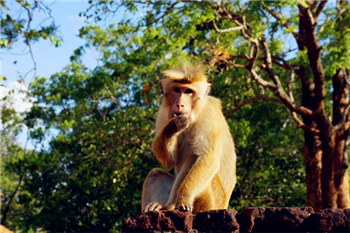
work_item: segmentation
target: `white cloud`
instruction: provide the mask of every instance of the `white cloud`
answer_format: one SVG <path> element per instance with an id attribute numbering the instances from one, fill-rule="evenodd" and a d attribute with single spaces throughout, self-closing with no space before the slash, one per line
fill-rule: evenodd
<path id="1" fill-rule="evenodd" d="M 27 94 L 28 90 L 28 87 L 22 83 L 16 82 L 10 82 L 7 87 L 1 86 L 0 89 L 0 115 L 2 115 L 2 111 L 6 108 L 13 108 L 16 112 L 18 117 L 21 117 L 21 113 L 29 111 L 33 105 L 32 103 L 35 99 Z M 25 125 L 21 125 L 22 129 L 22 133 L 20 133 L 17 137 L 20 146 L 25 147 L 28 137 L 27 138 L 28 129 Z M 8 124 L 14 123 L 10 121 L 4 125 L 0 120 L 0 129 L 3 129 Z M 27 144 L 27 149 L 32 149 L 34 148 L 32 144 Z M 1 99 L 7 97 L 5 101 Z"/>
<path id="2" fill-rule="evenodd" d="M 1 86 L 0 89 L 1 87 L 0 95 L 1 99 L 6 96 L 7 96 L 7 98 L 4 102 L 0 100 L 0 106 L 12 107 L 19 113 L 23 113 L 29 111 L 32 106 L 33 106 L 32 102 L 34 99 L 27 94 L 28 90 L 28 88 L 25 84 L 17 82 L 11 82 L 8 87 L 5 87 Z"/>
<path id="3" fill-rule="evenodd" d="M 27 94 L 29 88 L 25 84 L 17 82 L 12 82 L 6 87 L 0 86 L 0 117 L 4 107 L 10 108 L 14 108 L 18 115 L 16 116 L 21 117 L 21 113 L 29 112 L 33 104 L 36 99 Z M 32 149 L 39 150 L 42 148 L 49 148 L 49 137 L 45 138 L 44 141 L 40 142 L 33 140 L 28 141 L 29 137 L 28 135 L 29 131 L 28 127 L 26 125 L 22 125 L 22 131 L 16 138 L 19 145 L 27 149 L 34 150 Z M 41 127 L 45 131 L 42 119 L 38 119 L 33 129 L 34 130 Z M 57 136 L 59 132 L 55 129 L 51 129 L 46 136 Z M 4 126 L 0 120 L 0 129 L 3 129 Z M 4 101 L 1 99 L 7 95 L 7 99 Z M 45 106 L 44 104 L 40 104 L 41 106 Z M 10 124 L 12 122 L 7 122 Z"/>

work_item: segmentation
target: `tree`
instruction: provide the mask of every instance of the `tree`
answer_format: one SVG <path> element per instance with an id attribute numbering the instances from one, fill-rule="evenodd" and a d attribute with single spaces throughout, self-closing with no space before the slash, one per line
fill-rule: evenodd
<path id="1" fill-rule="evenodd" d="M 21 82 L 25 82 L 26 76 L 31 72 L 36 70 L 36 63 L 32 49 L 31 44 L 42 39 L 46 40 L 49 39 L 56 47 L 60 46 L 62 40 L 57 34 L 58 28 L 53 17 L 51 15 L 51 9 L 46 4 L 41 1 L 33 0 L 34 1 L 22 0 L 17 0 L 12 2 L 1 0 L 0 3 L 0 9 L 2 9 L 0 30 L 1 34 L 0 47 L 4 49 L 11 49 L 13 44 L 17 43 L 21 38 L 26 45 L 33 61 L 33 69 L 30 70 L 22 77 Z M 39 13 L 47 15 L 48 17 L 36 25 L 36 29 L 33 29 L 33 21 L 35 14 Z M 17 10 L 17 15 L 12 15 L 11 10 Z"/>
<path id="2" fill-rule="evenodd" d="M 51 139 L 49 150 L 42 150 L 34 158 L 27 158 L 28 167 L 25 171 L 23 188 L 28 193 L 19 196 L 20 203 L 29 209 L 34 201 L 37 212 L 27 212 L 22 215 L 24 229 L 32 228 L 37 229 L 41 228 L 52 231 L 77 231 L 81 232 L 92 231 L 110 231 L 120 228 L 123 220 L 129 215 L 140 212 L 142 183 L 149 170 L 156 165 L 154 160 L 149 158 L 149 150 L 155 113 L 155 108 L 145 108 L 148 104 L 138 98 L 136 93 L 143 93 L 143 88 L 139 86 L 134 77 L 126 75 L 134 70 L 137 64 L 126 66 L 122 64 L 112 63 L 103 67 L 90 72 L 80 62 L 79 57 L 73 56 L 72 61 L 62 72 L 52 75 L 50 79 L 39 77 L 31 83 L 31 91 L 38 100 L 27 115 L 25 121 L 29 128 L 35 127 L 35 122 L 40 118 L 45 129 L 56 129 L 58 136 Z M 39 127 L 37 134 L 33 133 L 33 137 L 43 135 Z M 104 35 L 100 35 L 96 40 L 101 39 Z M 134 92 L 136 97 L 128 92 Z"/>
<path id="3" fill-rule="evenodd" d="M 168 45 L 177 40 L 182 40 L 189 53 L 207 62 L 214 72 L 223 72 L 231 67 L 245 70 L 262 89 L 253 99 L 247 99 L 245 103 L 261 100 L 276 102 L 286 107 L 297 127 L 304 131 L 304 148 L 307 190 L 306 195 L 307 204 L 316 209 L 327 208 L 350 208 L 347 153 L 349 120 L 348 80 L 349 76 L 349 46 L 347 42 L 350 35 L 349 26 L 349 6 L 346 1 L 338 1 L 336 7 L 326 1 L 310 1 L 256 2 L 202 1 L 185 0 L 176 2 L 148 1 L 129 1 L 121 2 L 116 9 L 122 6 L 136 13 L 139 6 L 143 6 L 147 14 L 134 24 L 133 28 L 149 35 L 153 32 L 152 42 L 158 46 L 164 44 Z M 110 1 L 93 3 L 96 7 L 96 19 L 101 20 L 101 14 L 115 12 L 110 6 L 116 6 Z M 289 47 L 282 40 L 293 40 Z M 171 34 L 175 39 L 166 38 L 165 33 Z M 177 55 L 176 50 L 172 55 Z M 175 19 L 183 17 L 183 20 Z"/>
<path id="4" fill-rule="evenodd" d="M 69 65 L 49 78 L 39 77 L 29 85 L 31 92 L 37 101 L 23 121 L 32 129 L 31 137 L 39 142 L 51 136 L 49 148 L 9 163 L 8 169 L 15 174 L 24 174 L 18 204 L 22 206 L 20 228 L 23 232 L 31 229 L 53 231 L 117 231 L 126 217 L 140 213 L 141 190 L 143 181 L 149 171 L 159 165 L 153 158 L 149 147 L 153 138 L 155 117 L 161 98 L 160 81 L 162 77 L 161 71 L 175 64 L 179 57 L 205 62 L 209 70 L 208 75 L 212 85 L 211 94 L 221 99 L 223 108 L 234 137 L 238 156 L 238 181 L 229 206 L 239 211 L 248 206 L 295 206 L 312 205 L 315 209 L 324 208 L 321 204 L 321 183 L 310 183 L 313 179 L 321 181 L 320 155 L 327 152 L 324 148 L 324 131 L 316 113 L 316 79 L 308 53 L 307 24 L 303 23 L 305 9 L 314 9 L 309 15 L 325 20 L 325 24 L 318 23 L 317 30 L 319 41 L 327 50 L 321 54 L 319 63 L 324 67 L 324 97 L 322 110 L 327 122 L 329 117 L 335 119 L 332 108 L 339 99 L 330 94 L 347 92 L 333 84 L 332 78 L 340 68 L 349 67 L 346 20 L 346 5 L 339 4 L 339 11 L 328 3 L 263 2 L 191 1 L 130 1 L 117 2 L 107 1 L 91 2 L 91 7 L 83 14 L 89 19 L 104 20 L 121 9 L 130 12 L 118 25 L 110 24 L 104 27 L 87 23 L 80 31 L 80 37 L 86 40 L 86 45 L 74 51 Z M 92 70 L 86 69 L 80 58 L 84 51 L 92 47 L 100 53 L 99 66 Z M 314 143 L 311 152 L 307 149 L 310 141 Z M 295 40 L 290 45 L 283 43 L 287 39 Z M 340 190 L 346 185 L 346 172 Z M 40 129 L 36 125 L 37 121 L 42 123 Z M 296 38 L 304 45 L 301 49 Z M 311 192 L 316 186 L 318 193 Z M 47 134 L 54 129 L 54 135 Z"/>
<path id="5" fill-rule="evenodd" d="M 1 20 L 0 29 L 1 33 L 0 46 L 2 50 L 11 50 L 14 43 L 24 43 L 27 47 L 33 62 L 33 68 L 25 73 L 18 82 L 20 87 L 14 90 L 8 91 L 0 101 L 0 108 L 1 126 L 0 135 L 1 141 L 0 145 L 1 163 L 1 199 L 2 203 L 1 208 L 1 224 L 4 224 L 13 230 L 18 229 L 21 223 L 21 212 L 24 208 L 18 202 L 18 193 L 22 192 L 21 187 L 24 174 L 22 169 L 27 166 L 23 162 L 23 158 L 32 156 L 37 152 L 28 150 L 19 146 L 16 138 L 23 128 L 23 113 L 16 110 L 16 102 L 30 102 L 32 96 L 25 85 L 26 78 L 29 73 L 36 70 L 36 64 L 31 46 L 35 42 L 41 39 L 49 39 L 54 43 L 56 47 L 60 45 L 61 40 L 56 34 L 57 28 L 52 17 L 50 8 L 40 1 L 27 1 L 19 0 L 11 2 L 0 0 Z M 37 29 L 33 29 L 33 20 L 38 12 L 48 15 L 48 18 L 38 24 L 34 24 Z M 2 91 L 8 89 L 1 82 L 7 78 L 0 75 L 0 79 Z M 13 15 L 12 10 L 17 12 L 18 15 Z"/>

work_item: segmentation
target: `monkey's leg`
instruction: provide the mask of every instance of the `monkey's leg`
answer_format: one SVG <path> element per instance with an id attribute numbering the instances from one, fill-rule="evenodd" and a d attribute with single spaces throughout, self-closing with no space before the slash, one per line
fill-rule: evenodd
<path id="1" fill-rule="evenodd" d="M 215 175 L 211 181 L 209 186 L 207 188 L 200 196 L 195 199 L 194 204 L 194 213 L 201 211 L 209 210 L 214 209 L 226 209 L 228 205 L 229 198 L 223 186 L 220 178 L 218 174 L 215 174 Z"/>
<path id="2" fill-rule="evenodd" d="M 164 205 L 167 203 L 174 181 L 174 177 L 164 170 L 159 168 L 154 168 L 156 169 L 151 170 L 143 184 L 142 201 L 142 210 L 145 210 L 146 206 L 150 203 L 154 202 L 158 202 Z"/>

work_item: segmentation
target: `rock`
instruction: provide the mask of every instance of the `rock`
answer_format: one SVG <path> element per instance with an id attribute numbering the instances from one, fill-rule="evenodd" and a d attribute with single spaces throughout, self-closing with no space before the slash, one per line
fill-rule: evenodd
<path id="1" fill-rule="evenodd" d="M 283 208 L 273 207 L 269 208 L 259 207 L 252 207 L 244 210 L 242 214 L 243 214 L 243 218 L 241 227 L 242 231 L 249 232 L 295 232 L 302 231 L 299 225 L 315 211 L 311 207 L 299 208 Z"/>
<path id="2" fill-rule="evenodd" d="M 168 232 L 185 232 L 189 233 L 222 232 L 229 232 L 233 233 L 244 232 L 350 232 L 350 209 L 326 209 L 315 212 L 311 207 L 297 208 L 285 208 L 273 207 L 269 208 L 259 207 L 252 207 L 244 210 L 241 214 L 234 210 L 230 209 L 214 210 L 199 212 L 195 216 L 191 213 L 177 210 L 169 211 L 158 211 L 143 213 L 139 215 L 131 217 L 124 221 L 122 228 L 122 232 L 151 232 L 155 233 Z"/>
<path id="3" fill-rule="evenodd" d="M 200 232 L 203 231 L 209 232 L 210 231 L 236 232 L 238 233 L 240 228 L 235 216 L 236 216 L 237 212 L 236 210 L 230 209 L 223 209 L 221 210 L 212 210 L 200 212 L 197 213 L 195 218 L 194 221 L 194 228 Z"/>
<path id="4" fill-rule="evenodd" d="M 136 216 L 130 217 L 124 221 L 122 228 L 122 232 L 135 232 L 156 231 L 188 231 L 192 229 L 193 218 L 193 214 L 190 212 L 184 212 L 177 210 L 171 211 L 156 211 L 144 213 Z"/>
<path id="5" fill-rule="evenodd" d="M 313 232 L 350 232 L 350 209 L 323 209 L 325 210 L 320 210 L 310 216 L 302 225 L 304 229 L 304 231 Z"/>

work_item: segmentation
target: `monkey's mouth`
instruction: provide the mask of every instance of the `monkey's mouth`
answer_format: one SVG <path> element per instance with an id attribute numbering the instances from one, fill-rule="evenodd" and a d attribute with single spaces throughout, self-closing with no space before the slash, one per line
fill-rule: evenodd
<path id="1" fill-rule="evenodd" d="M 173 113 L 172 115 L 172 119 L 173 118 L 183 115 L 186 116 L 186 114 L 184 113 Z"/>

